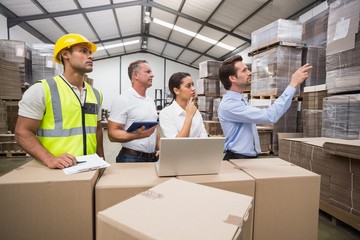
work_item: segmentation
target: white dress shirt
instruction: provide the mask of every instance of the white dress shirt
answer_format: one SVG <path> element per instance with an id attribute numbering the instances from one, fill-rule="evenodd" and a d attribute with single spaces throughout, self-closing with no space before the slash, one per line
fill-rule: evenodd
<path id="1" fill-rule="evenodd" d="M 139 94 L 131 87 L 121 95 L 114 99 L 111 105 L 109 120 L 116 123 L 125 124 L 124 130 L 128 129 L 133 122 L 142 121 L 157 121 L 158 117 L 155 104 L 153 100 L 149 97 L 144 97 Z M 129 148 L 135 150 L 147 153 L 151 153 L 155 152 L 156 142 L 156 129 L 151 136 L 146 138 L 138 139 L 123 143 L 121 143 L 123 147 Z"/>
<path id="2" fill-rule="evenodd" d="M 171 138 L 175 138 L 182 128 L 185 120 L 186 115 L 186 111 L 180 107 L 176 101 L 173 101 L 170 105 L 161 110 L 159 116 L 160 126 L 165 137 Z M 193 117 L 190 132 L 189 137 L 208 137 L 208 134 L 204 126 L 203 120 L 201 115 L 198 109 Z"/>

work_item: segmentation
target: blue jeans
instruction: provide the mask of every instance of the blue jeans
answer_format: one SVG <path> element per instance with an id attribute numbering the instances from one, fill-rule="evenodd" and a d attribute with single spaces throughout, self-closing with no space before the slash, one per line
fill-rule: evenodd
<path id="1" fill-rule="evenodd" d="M 116 162 L 119 163 L 124 163 L 129 162 L 127 163 L 136 162 L 154 162 L 157 160 L 155 159 L 150 159 L 146 157 L 142 157 L 134 156 L 120 152 L 116 158 Z"/>

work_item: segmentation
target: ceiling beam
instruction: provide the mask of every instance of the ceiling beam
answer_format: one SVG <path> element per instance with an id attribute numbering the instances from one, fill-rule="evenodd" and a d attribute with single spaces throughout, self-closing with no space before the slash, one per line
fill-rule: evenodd
<path id="1" fill-rule="evenodd" d="M 182 0 L 178 9 L 178 12 L 181 12 L 186 1 L 187 0 Z M 171 29 L 171 30 L 167 38 L 167 40 L 171 40 L 170 39 L 174 31 L 174 29 Z M 163 54 L 165 50 L 167 45 L 165 44 L 162 51 L 161 50 L 161 55 Z M 177 59 L 185 50 L 185 47 L 178 55 L 179 56 L 175 58 Z M 178 20 L 179 16 L 176 16 L 174 22 L 176 24 Z M 188 46 L 187 44 L 186 48 Z"/>
<path id="2" fill-rule="evenodd" d="M 230 31 L 224 29 L 217 26 L 201 20 L 191 16 L 175 10 L 160 4 L 156 3 L 150 3 L 151 6 L 157 8 L 158 8 L 169 13 L 171 13 L 177 16 L 179 16 L 189 20 L 200 24 L 216 30 L 240 39 L 247 42 L 250 42 L 251 40 L 243 36 L 241 36 Z"/>
<path id="3" fill-rule="evenodd" d="M 35 37 L 45 43 L 52 43 L 52 41 L 45 36 L 34 28 L 25 22 L 19 24 L 19 27 L 23 28 L 26 31 L 30 33 Z M 4 15 L 7 19 L 10 18 L 14 18 L 19 17 L 16 15 L 4 6 L 1 3 L 0 5 L 0 14 Z M 8 29 L 10 28 L 9 25 L 9 21 L 8 24 Z"/>
<path id="4" fill-rule="evenodd" d="M 303 14 L 314 8 L 324 2 L 328 0 L 317 0 L 313 2 L 307 6 L 296 12 L 287 18 L 288 19 L 294 20 L 298 18 Z"/>
<path id="5" fill-rule="evenodd" d="M 13 17 L 8 18 L 8 22 L 10 26 L 14 26 L 22 22 L 30 21 L 39 20 L 50 18 L 60 17 L 79 14 L 87 14 L 85 13 L 100 11 L 112 9 L 127 7 L 141 5 L 146 3 L 146 1 L 142 0 L 136 0 L 138 1 L 134 1 L 118 3 L 92 7 L 63 11 L 56 12 L 52 12 L 47 14 L 42 14 L 30 15 L 21 17 L 17 17 L 13 18 Z"/>
<path id="6" fill-rule="evenodd" d="M 239 53 L 246 49 L 246 48 L 250 47 L 250 44 L 249 43 L 245 43 L 241 45 L 234 50 L 226 54 L 219 58 L 220 61 L 222 61 L 229 57 L 230 57 Z"/>
<path id="7" fill-rule="evenodd" d="M 149 38 L 153 38 L 163 42 L 169 44 L 176 46 L 180 48 L 185 48 L 185 49 L 195 53 L 198 54 L 200 54 L 213 59 L 217 59 L 219 58 L 206 54 L 202 54 L 204 53 L 188 47 L 184 47 L 183 45 L 172 42 L 166 39 L 161 38 L 157 36 L 149 34 L 145 36 L 139 33 L 140 34 L 136 34 L 124 36 L 118 38 L 104 39 L 106 40 L 96 41 L 92 42 L 95 44 L 102 44 L 117 41 L 122 41 L 128 39 L 134 38 L 138 38 L 142 39 L 145 37 Z"/>
<path id="8" fill-rule="evenodd" d="M 243 40 L 243 41 L 250 42 L 251 40 L 243 36 L 241 36 L 232 32 L 196 18 L 178 11 L 172 9 L 160 4 L 154 2 L 150 0 L 137 0 L 133 1 L 111 4 L 93 7 L 63 11 L 44 14 L 39 14 L 20 17 L 16 16 L 17 17 L 8 17 L 8 26 L 12 27 L 21 23 L 22 22 L 38 20 L 73 15 L 80 14 L 84 14 L 90 12 L 102 11 L 104 10 L 134 6 L 139 6 L 154 7 L 170 13 L 187 19 L 216 30 L 221 32 Z"/>
<path id="9" fill-rule="evenodd" d="M 146 51 L 145 53 L 153 55 L 164 59 L 167 60 L 171 61 L 184 65 L 198 70 L 199 69 L 198 66 L 191 65 L 186 63 L 177 61 L 168 57 L 162 56 L 156 53 L 154 53 L 150 51 Z M 121 54 L 113 55 L 110 57 L 98 57 L 94 59 L 94 61 L 98 61 L 100 60 L 112 58 L 119 57 L 123 56 L 128 55 L 139 53 L 144 53 L 144 51 L 138 50 L 136 51 L 130 52 L 126 54 L 125 53 Z"/>
<path id="10" fill-rule="evenodd" d="M 269 0 L 266 2 L 253 12 L 247 17 L 242 21 L 234 28 L 230 31 L 234 31 L 239 27 L 252 18 L 262 10 L 268 5 L 272 2 L 273 2 L 273 0 Z"/>
<path id="11" fill-rule="evenodd" d="M 180 48 L 185 48 L 185 49 L 201 55 L 204 53 L 202 52 L 188 47 L 184 47 L 183 45 L 175 43 L 176 42 L 172 42 L 161 38 L 150 34 L 149 37 L 156 39 L 169 44 L 176 46 Z M 218 58 L 207 54 L 204 54 L 204 56 L 214 59 L 216 59 Z"/>

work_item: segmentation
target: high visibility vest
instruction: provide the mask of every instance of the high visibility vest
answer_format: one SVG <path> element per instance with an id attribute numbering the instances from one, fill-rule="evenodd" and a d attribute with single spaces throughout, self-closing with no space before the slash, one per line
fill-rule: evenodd
<path id="1" fill-rule="evenodd" d="M 102 94 L 85 82 L 86 86 L 86 96 L 84 105 L 82 106 L 80 101 L 76 94 L 65 80 L 63 80 L 59 75 L 52 79 L 40 80 L 44 87 L 46 106 L 45 112 L 36 135 L 44 147 L 55 156 L 58 156 L 65 152 L 77 156 L 92 154 L 96 153 L 97 140 L 96 137 L 98 111 L 101 105 L 102 99 Z"/>

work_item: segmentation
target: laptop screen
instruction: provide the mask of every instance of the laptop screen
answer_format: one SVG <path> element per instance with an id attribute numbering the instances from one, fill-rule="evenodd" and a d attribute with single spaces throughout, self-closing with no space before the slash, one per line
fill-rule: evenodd
<path id="1" fill-rule="evenodd" d="M 223 160 L 224 152 L 223 154 L 225 139 L 224 137 L 211 137 L 207 138 L 160 138 L 160 154 L 158 162 L 156 164 L 157 171 L 159 176 L 175 176 L 186 175 L 209 174 L 216 174 L 219 172 L 221 161 Z"/>

